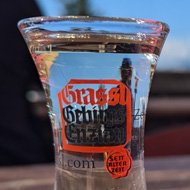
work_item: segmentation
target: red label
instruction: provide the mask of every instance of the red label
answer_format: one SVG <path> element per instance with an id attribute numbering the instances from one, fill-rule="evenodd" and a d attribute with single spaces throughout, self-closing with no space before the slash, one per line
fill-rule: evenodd
<path id="1" fill-rule="evenodd" d="M 130 171 L 132 167 L 133 162 L 131 157 L 129 151 L 125 149 L 116 149 L 118 150 L 114 150 L 109 153 L 105 162 L 105 167 L 106 169 L 110 174 L 113 178 L 118 178 L 128 176 Z"/>
<path id="2" fill-rule="evenodd" d="M 115 80 L 87 80 L 71 79 L 67 85 L 58 93 L 58 98 L 60 107 L 62 123 L 63 139 L 63 149 L 72 151 L 81 152 L 109 152 L 115 149 L 124 148 L 131 139 L 131 95 L 130 91 L 126 85 L 119 81 Z"/>

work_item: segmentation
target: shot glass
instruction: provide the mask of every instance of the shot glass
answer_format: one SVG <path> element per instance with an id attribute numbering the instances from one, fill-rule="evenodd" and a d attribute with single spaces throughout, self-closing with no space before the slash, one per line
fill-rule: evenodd
<path id="1" fill-rule="evenodd" d="M 49 109 L 49 116 L 51 120 L 54 139 L 55 153 L 55 190 L 74 190 L 78 189 L 85 190 L 146 190 L 146 185 L 144 163 L 144 134 L 145 120 L 148 98 L 151 83 L 162 47 L 169 31 L 169 27 L 164 23 L 151 20 L 128 18 L 87 17 L 71 16 L 63 17 L 43 17 L 29 18 L 22 20 L 17 24 L 26 42 L 39 74 L 47 99 L 47 105 Z"/>

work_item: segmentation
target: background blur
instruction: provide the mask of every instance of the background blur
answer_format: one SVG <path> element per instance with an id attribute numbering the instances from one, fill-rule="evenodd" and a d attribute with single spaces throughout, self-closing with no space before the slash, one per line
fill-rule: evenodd
<path id="1" fill-rule="evenodd" d="M 189 22 L 190 14 L 189 10 L 190 4 L 190 0 L 161 0 L 157 1 L 147 0 L 135 0 L 131 1 L 127 0 L 57 0 L 5 0 L 0 1 L 0 15 L 2 19 L 1 24 L 0 39 L 3 46 L 0 47 L 1 57 L 0 55 L 1 68 L 0 73 L 1 89 L 0 100 L 1 98 L 0 121 L 0 165 L 30 164 L 35 163 L 53 162 L 53 144 L 51 128 L 47 113 L 44 94 L 35 68 L 25 43 L 21 35 L 16 26 L 18 21 L 24 18 L 38 16 L 84 15 L 95 16 L 128 17 L 141 18 L 162 21 L 168 23 L 171 30 L 164 46 L 151 89 L 150 97 L 147 114 L 145 138 L 145 157 L 179 155 L 190 154 L 190 143 L 189 139 L 190 133 L 190 51 L 190 27 Z"/>
<path id="2" fill-rule="evenodd" d="M 62 15 L 84 15 L 99 16 L 122 17 L 142 18 L 161 21 L 167 23 L 170 27 L 170 32 L 162 51 L 153 82 L 151 90 L 147 114 L 145 138 L 145 156 L 164 156 L 171 155 L 190 154 L 190 143 L 189 139 L 190 133 L 190 27 L 189 23 L 190 15 L 189 9 L 190 5 L 190 0 L 185 0 L 181 1 L 177 0 L 161 0 L 157 1 L 147 0 L 135 0 L 131 1 L 127 0 L 121 0 L 117 1 L 113 0 L 103 0 L 99 1 L 95 0 L 36 0 L 41 10 L 43 15 L 55 16 Z"/>

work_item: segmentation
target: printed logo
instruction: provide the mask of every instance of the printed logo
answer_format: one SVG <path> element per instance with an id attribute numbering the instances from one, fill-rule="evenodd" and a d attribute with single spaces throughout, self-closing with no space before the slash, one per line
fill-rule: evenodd
<path id="1" fill-rule="evenodd" d="M 121 82 L 116 80 L 87 80 L 71 79 L 63 89 L 58 93 L 58 97 L 60 108 L 62 121 L 63 135 L 63 148 L 67 150 L 79 152 L 89 152 L 93 153 L 110 152 L 110 151 L 123 149 L 131 139 L 131 93 L 127 86 Z M 127 156 L 124 156 L 123 159 L 124 159 L 123 164 L 128 163 Z M 126 172 L 128 165 L 122 169 Z M 111 158 L 110 156 L 108 163 L 111 163 Z M 111 165 L 107 168 L 111 170 Z M 113 176 L 118 176 L 114 172 Z"/>
<path id="2" fill-rule="evenodd" d="M 132 167 L 133 162 L 131 157 L 129 151 L 123 148 L 121 149 L 114 150 L 109 153 L 105 162 L 105 167 L 106 169 L 110 174 L 113 178 L 118 178 L 128 176 L 130 171 Z"/>

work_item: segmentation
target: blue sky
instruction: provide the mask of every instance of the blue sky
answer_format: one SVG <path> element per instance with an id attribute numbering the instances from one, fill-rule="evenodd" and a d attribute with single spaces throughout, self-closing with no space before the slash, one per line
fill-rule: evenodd
<path id="1" fill-rule="evenodd" d="M 190 0 L 158 0 L 160 1 L 152 0 L 89 0 L 89 4 L 92 10 L 99 16 L 108 16 L 125 17 L 142 18 L 161 21 L 165 22 L 169 25 L 171 30 L 162 52 L 160 60 L 158 65 L 158 69 L 163 70 L 169 70 L 171 69 L 181 71 L 186 70 L 190 70 L 190 22 Z M 60 9 L 60 0 L 36 0 L 41 8 L 43 7 L 43 14 L 50 16 L 58 16 L 61 14 Z M 61 1 L 64 3 L 64 0 Z"/>

